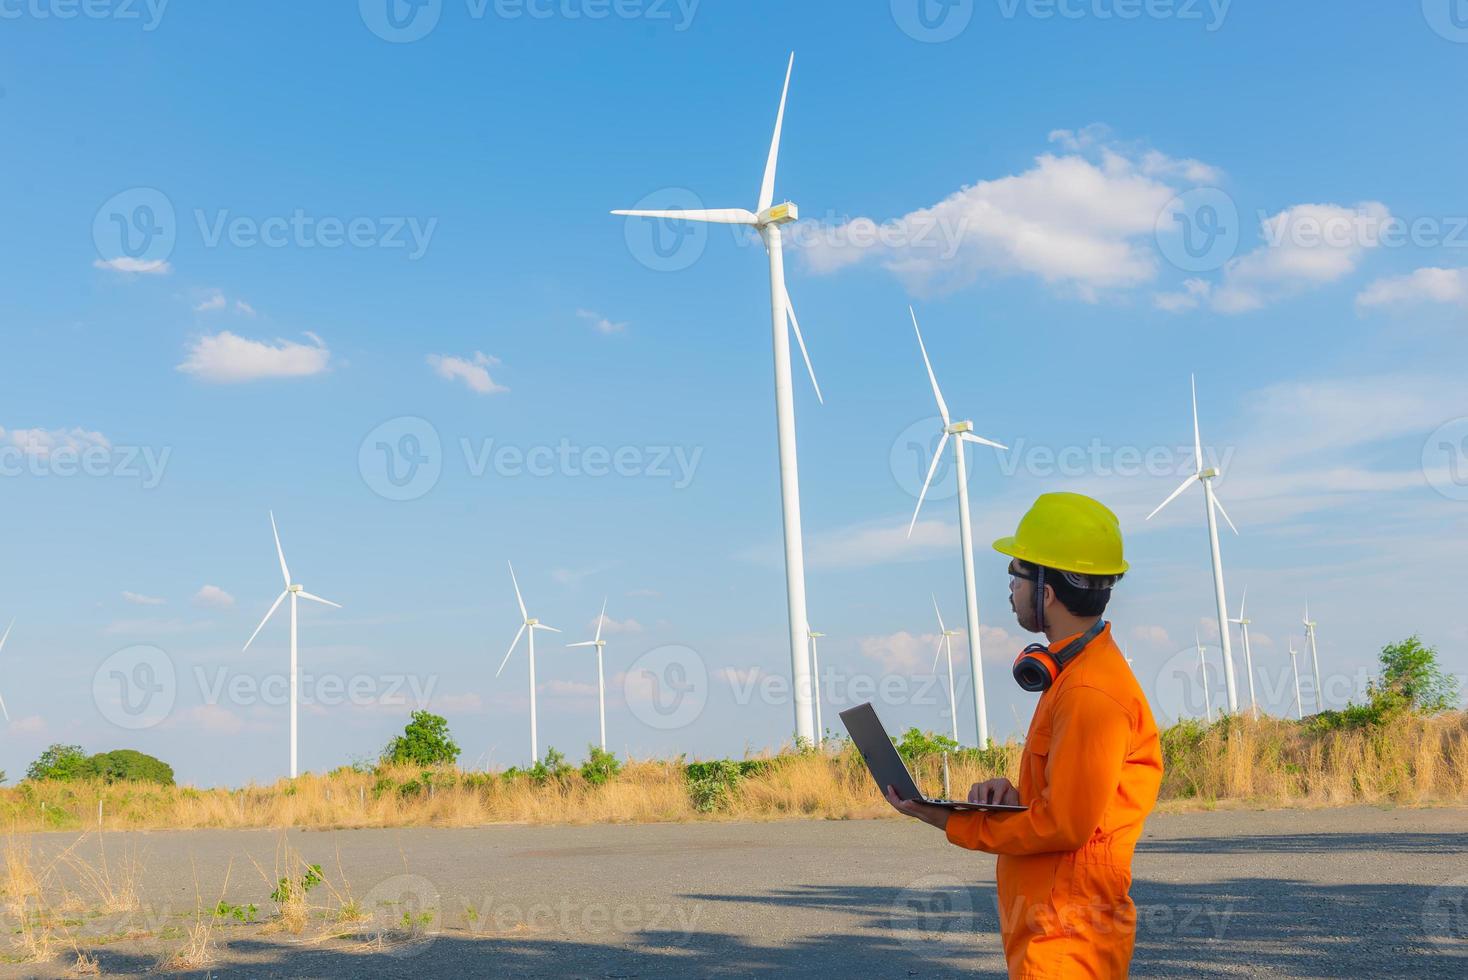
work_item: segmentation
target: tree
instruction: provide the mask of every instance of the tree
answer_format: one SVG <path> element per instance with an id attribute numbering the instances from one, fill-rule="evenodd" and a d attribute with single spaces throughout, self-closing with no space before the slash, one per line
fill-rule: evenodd
<path id="1" fill-rule="evenodd" d="M 88 775 L 113 783 L 121 781 L 147 782 L 168 786 L 174 785 L 175 779 L 171 766 L 154 757 L 133 749 L 121 749 L 95 755 L 87 760 Z"/>
<path id="2" fill-rule="evenodd" d="M 32 780 L 57 780 L 68 781 L 88 775 L 88 759 L 82 748 L 76 745 L 53 744 L 45 750 L 37 760 L 28 768 L 26 778 Z"/>
<path id="3" fill-rule="evenodd" d="M 1384 646 L 1379 657 L 1382 669 L 1377 690 L 1398 697 L 1411 709 L 1428 714 L 1454 709 L 1458 702 L 1455 679 L 1441 670 L 1436 649 L 1424 644 L 1416 634 L 1407 639 Z"/>
<path id="4" fill-rule="evenodd" d="M 403 734 L 392 739 L 384 749 L 381 758 L 384 763 L 424 765 L 454 764 L 460 753 L 460 748 L 451 739 L 446 719 L 423 710 L 413 712 Z"/>

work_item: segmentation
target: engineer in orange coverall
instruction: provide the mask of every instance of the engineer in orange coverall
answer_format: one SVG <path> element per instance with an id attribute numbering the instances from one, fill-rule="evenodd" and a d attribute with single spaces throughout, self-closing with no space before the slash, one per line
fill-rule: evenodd
<path id="1" fill-rule="evenodd" d="M 1022 629 L 1044 633 L 1049 645 L 1032 644 L 1017 658 L 1013 674 L 1024 689 L 1041 692 L 1024 744 L 1017 789 L 1004 777 L 973 785 L 968 801 L 1027 805 L 1025 812 L 958 812 L 898 798 L 889 786 L 886 797 L 897 810 L 944 830 L 953 845 L 998 854 L 996 872 L 1000 925 L 1010 978 L 1111 978 L 1127 976 L 1134 944 L 1136 912 L 1129 895 L 1133 851 L 1158 794 L 1163 771 L 1158 732 L 1144 695 L 1102 617 L 1113 585 L 1127 569 L 1118 522 L 1110 509 L 1079 494 L 1043 494 L 1021 521 L 1016 534 L 993 543 L 996 550 L 1010 557 L 1011 606 Z"/>

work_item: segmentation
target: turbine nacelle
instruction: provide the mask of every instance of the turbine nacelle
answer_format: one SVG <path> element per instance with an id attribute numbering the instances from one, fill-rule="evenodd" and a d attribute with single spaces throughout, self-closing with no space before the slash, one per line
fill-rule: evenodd
<path id="1" fill-rule="evenodd" d="M 1208 467 L 1199 472 L 1196 477 L 1200 480 L 1206 480 L 1215 478 L 1221 475 L 1220 470 L 1216 467 Z"/>
<path id="2" fill-rule="evenodd" d="M 790 201 L 786 201 L 780 204 L 769 207 L 759 212 L 756 218 L 756 224 L 760 226 L 773 225 L 782 225 L 794 222 L 799 219 L 799 213 L 797 205 Z"/>
<path id="3" fill-rule="evenodd" d="M 291 584 L 287 586 L 287 591 L 293 593 L 301 593 L 303 590 L 303 586 L 299 584 Z"/>
<path id="4" fill-rule="evenodd" d="M 973 431 L 973 426 L 971 421 L 964 421 L 954 422 L 945 426 L 944 431 L 946 434 L 955 435 Z"/>

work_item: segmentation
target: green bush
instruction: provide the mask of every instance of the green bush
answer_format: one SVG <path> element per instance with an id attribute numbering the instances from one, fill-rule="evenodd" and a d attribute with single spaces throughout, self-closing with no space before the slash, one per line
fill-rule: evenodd
<path id="1" fill-rule="evenodd" d="M 958 748 L 958 743 L 950 737 L 930 732 L 925 733 L 914 727 L 907 730 L 899 740 L 894 740 L 899 753 L 908 763 L 915 763 L 947 753 L 954 753 Z"/>
<path id="2" fill-rule="evenodd" d="M 86 754 L 80 746 L 72 745 L 53 744 L 45 750 L 37 760 L 28 768 L 26 778 L 32 780 L 48 780 L 69 781 L 79 778 L 84 778 L 88 775 Z"/>
<path id="3" fill-rule="evenodd" d="M 713 812 L 726 805 L 742 779 L 768 769 L 770 764 L 768 760 L 714 760 L 686 764 L 683 770 L 692 805 L 696 811 L 703 813 Z"/>
<path id="4" fill-rule="evenodd" d="M 1403 640 L 1383 647 L 1379 659 L 1382 669 L 1378 683 L 1372 688 L 1373 700 L 1394 697 L 1413 710 L 1427 715 L 1455 709 L 1458 703 L 1456 679 L 1443 672 L 1439 664 L 1437 650 L 1422 643 L 1419 636 L 1413 635 Z"/>
<path id="5" fill-rule="evenodd" d="M 587 761 L 580 767 L 580 774 L 585 782 L 593 786 L 603 786 L 620 772 L 622 764 L 613 754 L 591 744 Z"/>
<path id="6" fill-rule="evenodd" d="M 100 779 L 110 783 L 128 781 L 174 786 L 174 773 L 169 765 L 154 757 L 131 749 L 123 749 L 87 756 L 80 746 L 55 744 L 46 749 L 27 771 L 27 779 L 69 782 L 82 779 Z"/>
<path id="7" fill-rule="evenodd" d="M 552 747 L 548 747 L 542 760 L 537 760 L 525 773 L 531 780 L 538 784 L 543 784 L 551 780 L 562 782 L 575 770 L 567 761 L 564 755 Z"/>
<path id="8" fill-rule="evenodd" d="M 450 736 L 446 719 L 423 710 L 413 712 L 403 734 L 392 739 L 384 749 L 381 755 L 382 762 L 392 764 L 408 764 L 426 766 L 453 764 L 460 754 L 460 749 Z"/>

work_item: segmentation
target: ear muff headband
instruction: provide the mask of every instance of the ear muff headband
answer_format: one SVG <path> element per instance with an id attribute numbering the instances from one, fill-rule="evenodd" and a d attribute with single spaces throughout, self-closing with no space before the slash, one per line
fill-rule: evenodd
<path id="1" fill-rule="evenodd" d="M 1021 688 L 1032 693 L 1048 690 L 1054 683 L 1062 669 L 1107 627 L 1107 621 L 1098 619 L 1091 627 L 1060 650 L 1052 653 L 1044 644 L 1031 644 L 1020 653 L 1013 666 L 1013 676 Z"/>

